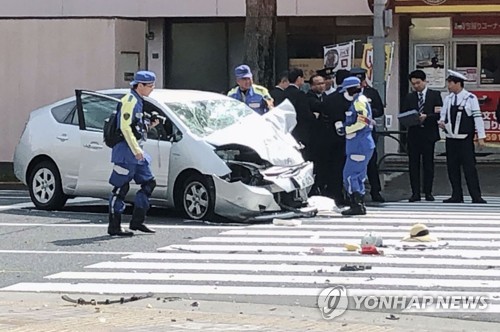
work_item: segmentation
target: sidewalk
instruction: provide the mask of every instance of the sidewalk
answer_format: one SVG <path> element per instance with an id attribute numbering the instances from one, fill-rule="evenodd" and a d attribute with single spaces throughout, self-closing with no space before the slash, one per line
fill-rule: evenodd
<path id="1" fill-rule="evenodd" d="M 132 331 L 264 331 L 291 332 L 320 331 L 351 331 L 355 332 L 382 331 L 500 331 L 500 324 L 411 315 L 396 315 L 399 320 L 387 320 L 388 313 L 348 311 L 343 315 L 331 321 L 322 320 L 318 309 L 295 306 L 276 306 L 265 304 L 250 304 L 188 300 L 178 300 L 170 301 L 165 298 L 152 298 L 124 304 L 100 305 L 74 305 L 63 301 L 58 294 L 6 293 L 0 293 L 0 330 L 16 332 L 55 331 L 101 331 L 105 332 Z M 96 300 L 116 297 L 94 296 Z M 84 299 L 90 299 L 90 295 L 84 295 Z"/>
<path id="2" fill-rule="evenodd" d="M 488 164 L 478 164 L 477 166 L 482 193 L 485 196 L 500 196 L 500 165 L 496 164 Z M 409 176 L 409 172 L 401 173 L 391 174 L 392 179 L 386 183 L 386 185 L 382 192 L 382 194 L 387 201 L 392 201 L 407 200 L 411 195 L 411 190 Z M 449 196 L 451 195 L 451 188 L 448 177 L 446 166 L 445 164 L 440 163 L 435 165 L 435 173 L 433 191 L 434 196 L 440 195 Z M 463 177 L 462 182 L 464 197 L 469 195 L 466 185 L 465 179 Z"/>

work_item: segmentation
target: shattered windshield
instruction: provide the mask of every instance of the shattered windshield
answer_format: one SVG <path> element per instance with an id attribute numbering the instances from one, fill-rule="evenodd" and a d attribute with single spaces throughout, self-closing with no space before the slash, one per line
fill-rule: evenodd
<path id="1" fill-rule="evenodd" d="M 165 103 L 188 127 L 193 133 L 199 136 L 204 137 L 209 135 L 216 131 L 223 129 L 237 122 L 244 117 L 245 117 L 255 112 L 245 104 L 237 100 L 226 98 L 221 99 L 199 100 L 176 102 L 167 102 Z"/>

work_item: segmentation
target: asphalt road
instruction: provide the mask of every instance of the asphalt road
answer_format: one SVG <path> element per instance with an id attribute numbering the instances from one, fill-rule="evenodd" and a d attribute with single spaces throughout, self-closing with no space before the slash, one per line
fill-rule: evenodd
<path id="1" fill-rule="evenodd" d="M 22 281 L 27 282 L 42 280 L 44 276 L 66 270 L 80 270 L 85 266 L 105 260 L 116 260 L 130 253 L 155 252 L 157 248 L 172 244 L 183 244 L 194 238 L 216 235 L 225 229 L 234 229 L 235 224 L 219 224 L 188 221 L 178 217 L 170 210 L 152 208 L 146 221 L 158 232 L 153 235 L 138 233 L 132 238 L 111 237 L 107 235 L 107 206 L 105 201 L 92 199 L 83 199 L 84 202 L 75 203 L 70 200 L 63 211 L 41 211 L 27 206 L 32 206 L 28 192 L 23 190 L 0 190 L 0 288 Z M 127 227 L 131 211 L 127 208 L 123 226 Z"/>
<path id="2" fill-rule="evenodd" d="M 488 294 L 495 302 L 500 299 L 500 228 L 498 223 L 500 212 L 500 199 L 487 195 L 488 205 L 460 204 L 447 206 L 437 202 L 412 204 L 403 202 L 369 206 L 369 215 L 359 218 L 344 218 L 319 203 L 322 211 L 318 217 L 300 220 L 301 226 L 288 227 L 259 224 L 206 223 L 183 220 L 170 211 L 152 208 L 147 224 L 158 231 L 155 235 L 139 234 L 131 238 L 109 237 L 106 233 L 107 204 L 103 200 L 81 199 L 70 201 L 63 211 L 41 211 L 31 208 L 27 191 L 0 190 L 0 291 L 66 293 L 75 294 L 112 294 L 116 296 L 152 292 L 159 296 L 179 296 L 186 299 L 317 307 L 317 294 L 326 287 L 343 283 L 355 294 L 371 293 L 380 295 L 403 294 Z M 394 249 L 415 222 L 426 222 L 435 234 L 449 243 L 445 250 L 403 251 Z M 367 256 L 343 251 L 344 242 L 358 243 L 369 230 L 383 235 L 385 256 Z M 467 312 L 438 312 L 436 316 L 500 322 L 499 313 Z M 339 272 L 344 264 L 371 266 L 369 271 Z M 311 253 L 311 248 L 323 248 L 324 252 L 317 255 Z M 131 217 L 128 209 L 125 221 Z"/>

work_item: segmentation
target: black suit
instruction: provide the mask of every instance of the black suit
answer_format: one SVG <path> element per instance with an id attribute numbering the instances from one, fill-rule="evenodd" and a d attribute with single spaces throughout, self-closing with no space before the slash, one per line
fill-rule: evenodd
<path id="1" fill-rule="evenodd" d="M 285 91 L 281 88 L 277 86 L 274 86 L 269 92 L 271 96 L 273 99 L 274 106 L 276 106 L 278 105 L 285 100 Z"/>
<path id="2" fill-rule="evenodd" d="M 292 133 L 296 140 L 302 143 L 306 147 L 302 150 L 302 154 L 305 160 L 311 160 L 311 130 L 315 118 L 313 114 L 310 110 L 309 102 L 305 92 L 301 91 L 295 85 L 291 85 L 285 89 L 285 97 L 289 99 L 294 106 L 297 114 L 297 124 Z"/>
<path id="3" fill-rule="evenodd" d="M 368 164 L 367 169 L 367 177 L 370 184 L 370 191 L 371 195 L 378 194 L 382 190 L 379 175 L 377 163 L 378 159 L 377 149 L 374 149 L 372 156 Z M 369 100 L 372 111 L 372 115 L 373 119 L 384 116 L 384 105 L 382 100 L 377 90 L 368 86 L 363 89 L 363 93 Z M 372 132 L 372 135 L 375 143 L 377 143 L 378 136 L 376 134 L 376 130 L 375 125 Z"/>
<path id="4" fill-rule="evenodd" d="M 326 141 L 328 135 L 328 131 L 319 118 L 315 114 L 314 119 L 311 123 L 311 129 L 310 140 L 311 138 L 310 154 L 311 160 L 314 162 L 315 188 L 311 191 L 314 195 L 318 189 L 320 194 L 324 194 L 324 189 L 326 186 L 326 177 L 325 171 L 327 171 L 327 165 L 324 156 L 327 151 Z M 308 100 L 309 108 L 312 113 L 321 114 L 323 106 L 323 101 L 326 96 L 324 93 L 319 95 L 310 90 L 305 94 Z"/>
<path id="5" fill-rule="evenodd" d="M 320 158 L 324 161 L 325 169 L 326 195 L 331 197 L 338 203 L 344 202 L 343 187 L 343 171 L 346 158 L 345 145 L 346 147 L 345 137 L 337 134 L 334 124 L 338 121 L 345 122 L 345 112 L 349 109 L 351 102 L 345 99 L 343 94 L 336 91 L 331 94 L 326 96 L 324 100 L 321 114 L 319 119 L 324 129 L 322 131 L 325 137 L 324 144 Z"/>
<path id="6" fill-rule="evenodd" d="M 436 107 L 441 107 L 443 104 L 440 92 L 438 91 L 427 89 L 424 99 L 424 107 L 422 113 L 428 115 L 421 125 L 411 126 L 408 130 L 408 136 L 407 141 L 409 160 L 410 181 L 413 195 L 420 196 L 421 190 L 421 176 L 420 167 L 422 158 L 423 170 L 423 192 L 426 194 L 432 194 L 432 190 L 434 174 L 434 156 L 435 142 L 440 139 L 438 124 L 440 114 L 437 111 Z M 404 101 L 402 112 L 413 110 L 418 110 L 418 96 L 417 92 L 412 92 L 407 95 Z"/>

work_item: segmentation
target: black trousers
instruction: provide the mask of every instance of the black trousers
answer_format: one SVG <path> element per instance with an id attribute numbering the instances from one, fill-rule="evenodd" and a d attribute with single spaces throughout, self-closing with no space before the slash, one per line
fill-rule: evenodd
<path id="1" fill-rule="evenodd" d="M 315 161 L 316 176 L 316 180 L 315 182 L 322 192 L 322 194 L 332 198 L 338 201 L 342 201 L 343 195 L 343 171 L 346 157 L 345 154 L 345 142 L 342 141 L 338 142 L 332 142 L 328 144 L 328 148 L 323 151 L 322 152 Z"/>
<path id="2" fill-rule="evenodd" d="M 463 199 L 463 194 L 461 180 L 461 167 L 463 170 L 470 196 L 475 200 L 481 199 L 481 193 L 477 170 L 475 165 L 476 163 L 474 152 L 474 148 L 473 135 L 468 135 L 468 137 L 464 139 L 456 139 L 446 138 L 447 167 L 449 179 L 452 187 L 452 197 L 454 198 Z"/>
<path id="3" fill-rule="evenodd" d="M 434 160 L 435 142 L 425 139 L 409 139 L 408 142 L 409 168 L 410 182 L 413 195 L 420 195 L 421 191 L 421 164 L 423 167 L 423 192 L 426 194 L 432 194 L 433 181 L 434 177 Z"/>
<path id="4" fill-rule="evenodd" d="M 373 150 L 373 154 L 368 164 L 367 171 L 367 176 L 370 186 L 370 194 L 375 194 L 380 193 L 381 189 L 382 191 L 381 185 L 377 163 L 378 159 L 377 153 L 377 149 L 376 148 Z"/>

